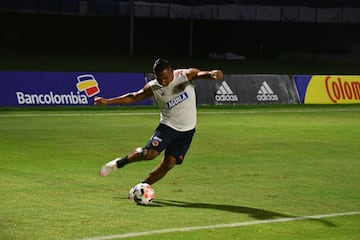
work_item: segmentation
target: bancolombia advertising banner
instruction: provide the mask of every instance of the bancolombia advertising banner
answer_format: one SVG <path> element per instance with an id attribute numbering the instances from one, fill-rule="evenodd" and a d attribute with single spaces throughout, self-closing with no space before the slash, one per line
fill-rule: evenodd
<path id="1" fill-rule="evenodd" d="M 74 105 L 93 105 L 93 100 L 95 96 L 114 97 L 130 91 L 135 91 L 144 86 L 144 74 L 134 73 L 102 73 L 98 72 L 92 73 L 66 72 L 41 72 L 19 71 L 0 71 L 0 79 L 3 91 L 0 97 L 0 106 L 19 106 Z M 148 105 L 152 104 L 151 100 L 145 100 L 137 103 L 137 105 Z"/>
<path id="2" fill-rule="evenodd" d="M 298 90 L 301 103 L 310 104 L 343 104 L 360 103 L 360 76 L 347 76 L 349 75 L 338 76 L 328 75 L 330 76 L 322 75 L 295 75 L 294 79 Z"/>

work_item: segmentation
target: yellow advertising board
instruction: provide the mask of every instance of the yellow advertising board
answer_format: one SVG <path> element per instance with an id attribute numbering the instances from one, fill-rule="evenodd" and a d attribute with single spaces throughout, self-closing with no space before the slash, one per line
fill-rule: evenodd
<path id="1" fill-rule="evenodd" d="M 304 101 L 305 104 L 339 104 L 356 103 L 360 103 L 360 76 L 335 76 L 331 75 L 327 76 L 321 75 L 315 75 L 311 77 L 306 90 Z"/>

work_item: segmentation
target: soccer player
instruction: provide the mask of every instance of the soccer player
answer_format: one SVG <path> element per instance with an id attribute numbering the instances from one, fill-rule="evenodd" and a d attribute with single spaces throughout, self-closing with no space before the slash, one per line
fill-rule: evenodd
<path id="1" fill-rule="evenodd" d="M 183 162 L 185 155 L 189 148 L 195 131 L 196 121 L 196 101 L 195 90 L 192 81 L 196 79 L 209 79 L 218 80 L 222 78 L 223 74 L 221 70 L 203 71 L 195 68 L 181 69 L 173 70 L 169 62 L 164 59 L 157 59 L 153 66 L 153 72 L 157 77 L 144 85 L 144 87 L 137 91 L 127 93 L 117 97 L 107 99 L 102 97 L 97 97 L 93 100 L 95 105 L 119 104 L 130 104 L 154 96 L 160 111 L 160 123 L 154 132 L 148 143 L 143 147 L 139 147 L 135 149 L 122 158 L 117 158 L 105 164 L 100 171 L 100 175 L 104 177 L 130 163 L 145 160 L 151 160 L 155 158 L 165 149 L 164 157 L 157 167 L 150 172 L 143 182 L 153 184 L 165 176 L 175 165 Z"/>

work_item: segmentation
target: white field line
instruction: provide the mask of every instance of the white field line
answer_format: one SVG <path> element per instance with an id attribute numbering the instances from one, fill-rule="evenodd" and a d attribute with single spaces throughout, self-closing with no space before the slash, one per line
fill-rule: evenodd
<path id="1" fill-rule="evenodd" d="M 299 221 L 306 220 L 310 220 L 326 218 L 345 216 L 358 215 L 360 214 L 360 212 L 345 212 L 343 213 L 336 213 L 317 215 L 308 216 L 304 216 L 289 218 L 284 218 L 263 220 L 244 222 L 239 222 L 226 224 L 222 224 L 203 226 L 197 226 L 178 228 L 172 228 L 155 230 L 142 232 L 134 232 L 126 233 L 115 235 L 103 236 L 90 238 L 80 239 L 83 240 L 107 240 L 127 238 L 150 235 L 167 233 L 182 232 L 186 232 L 200 230 L 221 228 L 240 227 L 255 225 L 267 224 L 283 222 Z"/>
<path id="2" fill-rule="evenodd" d="M 79 117 L 114 116 L 138 116 L 155 115 L 159 115 L 159 112 L 120 112 L 114 113 L 116 112 L 104 113 L 34 113 L 6 114 L 8 113 L 2 114 L 0 110 L 0 118 L 2 117 L 6 118 L 13 117 Z M 360 112 L 360 106 L 359 109 L 311 109 L 295 110 L 297 109 L 289 110 L 252 110 L 230 111 L 198 111 L 198 114 L 210 115 L 212 114 L 216 115 L 217 114 L 247 114 L 270 113 L 296 113 L 329 112 Z"/>
<path id="3" fill-rule="evenodd" d="M 131 112 L 127 113 L 50 113 L 46 114 L 42 113 L 38 113 L 20 114 L 14 114 L 0 115 L 0 117 L 84 117 L 103 116 L 135 116 L 154 115 L 159 115 L 159 113 L 145 112 Z"/>

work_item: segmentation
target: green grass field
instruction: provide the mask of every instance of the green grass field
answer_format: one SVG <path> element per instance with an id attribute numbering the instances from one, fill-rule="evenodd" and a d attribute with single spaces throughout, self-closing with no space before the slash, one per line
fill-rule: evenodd
<path id="1" fill-rule="evenodd" d="M 98 175 L 99 168 L 108 161 L 146 143 L 159 120 L 158 111 L 152 108 L 124 108 L 48 109 L 0 109 L 0 206 L 0 239 L 115 239 L 127 237 L 131 239 L 186 239 L 207 240 L 222 239 L 360 239 L 360 105 L 342 106 L 254 106 L 199 108 L 197 132 L 183 165 L 177 166 L 162 180 L 154 185 L 156 196 L 155 202 L 147 207 L 136 205 L 133 201 L 126 199 L 129 189 L 144 178 L 150 170 L 158 164 L 160 157 L 152 161 L 130 164 L 112 175 L 102 178 Z M 315 219 L 297 219 L 302 216 L 319 216 Z"/>

